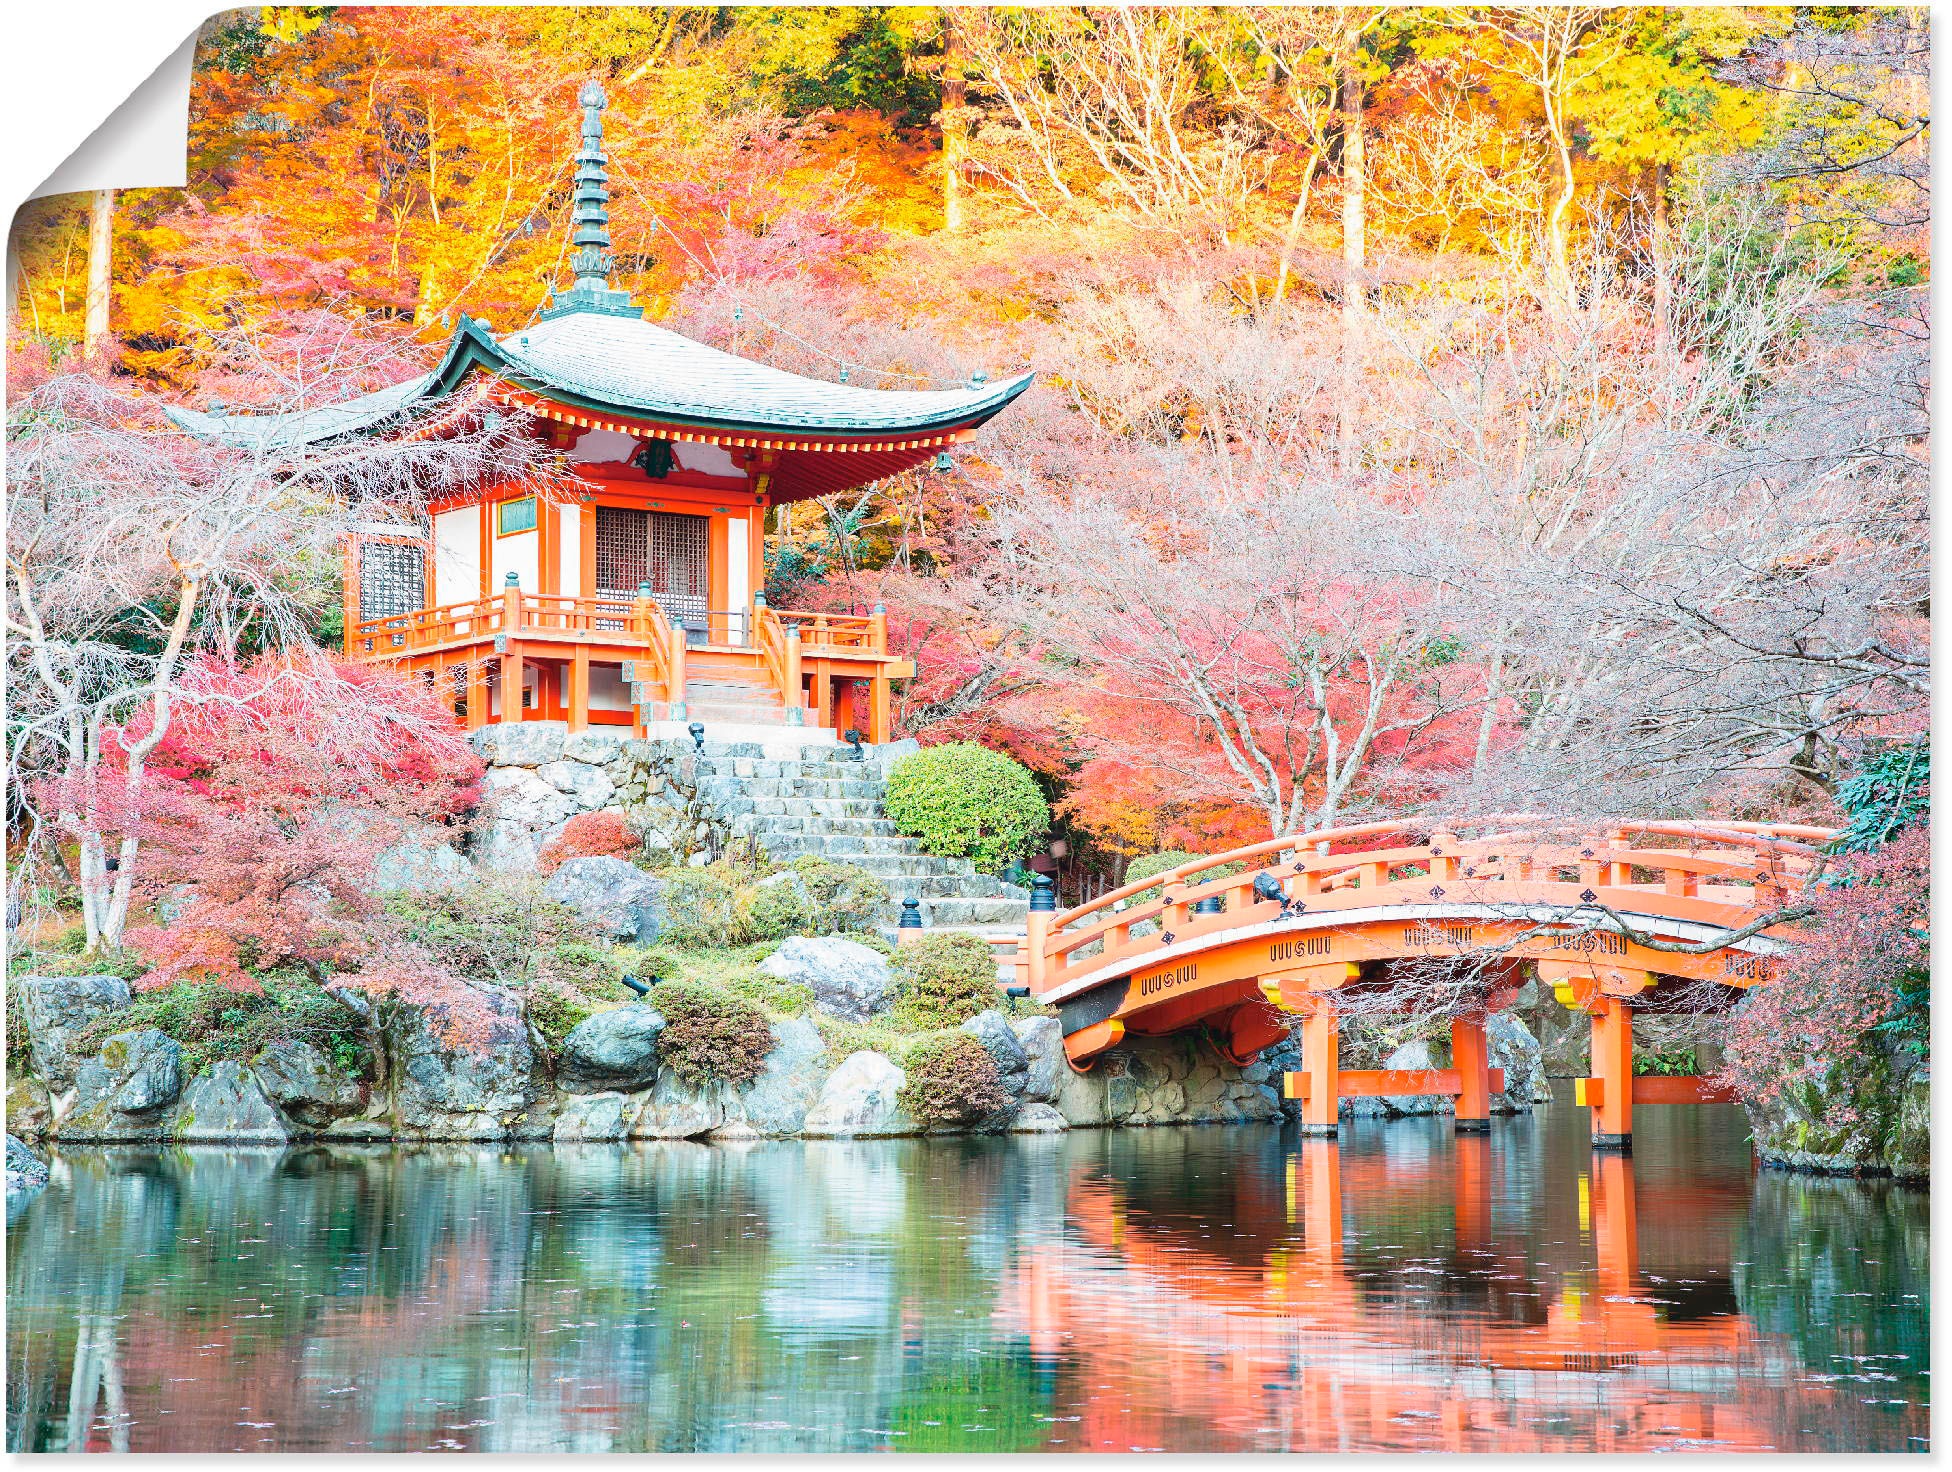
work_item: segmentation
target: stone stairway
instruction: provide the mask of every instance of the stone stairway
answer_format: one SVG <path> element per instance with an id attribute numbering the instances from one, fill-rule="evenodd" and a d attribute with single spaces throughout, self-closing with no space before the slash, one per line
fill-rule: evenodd
<path id="1" fill-rule="evenodd" d="M 794 760 L 764 756 L 758 747 L 740 743 L 720 746 L 707 740 L 698 784 L 731 819 L 736 836 L 755 838 L 777 860 L 812 854 L 860 867 L 880 878 L 892 895 L 883 920 L 894 925 L 904 898 L 918 898 L 924 927 L 1020 932 L 1027 912 L 1028 890 L 978 872 L 968 861 L 927 855 L 917 839 L 901 836 L 883 808 L 888 767 L 916 747 L 912 741 L 867 748 L 857 763 L 850 747 L 807 747 Z"/>

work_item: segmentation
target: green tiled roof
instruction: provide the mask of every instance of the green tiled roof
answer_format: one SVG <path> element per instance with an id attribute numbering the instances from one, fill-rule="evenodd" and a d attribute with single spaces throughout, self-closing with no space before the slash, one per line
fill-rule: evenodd
<path id="1" fill-rule="evenodd" d="M 338 405 L 283 415 L 210 414 L 173 409 L 170 417 L 190 432 L 247 449 L 265 450 L 374 429 L 424 399 L 444 396 L 478 370 L 552 399 L 593 411 L 725 429 L 872 436 L 982 423 L 1022 393 L 1034 377 L 1027 373 L 990 385 L 954 390 L 878 390 L 808 378 L 720 351 L 636 317 L 573 309 L 497 340 L 482 323 L 464 319 L 434 372 Z"/>

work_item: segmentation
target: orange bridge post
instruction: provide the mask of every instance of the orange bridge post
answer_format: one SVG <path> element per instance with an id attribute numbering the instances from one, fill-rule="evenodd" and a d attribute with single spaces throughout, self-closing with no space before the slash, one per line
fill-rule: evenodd
<path id="1" fill-rule="evenodd" d="M 1319 998 L 1304 1015 L 1302 1046 L 1303 1069 L 1299 1080 L 1303 1087 L 1301 1134 L 1334 1136 L 1339 1130 L 1340 1081 L 1339 1076 L 1339 1020 L 1332 1002 Z"/>
<path id="2" fill-rule="evenodd" d="M 1473 1018 L 1457 1018 L 1452 1021 L 1452 1067 L 1458 1076 L 1460 1090 L 1455 1101 L 1455 1130 L 1459 1133 L 1486 1133 L 1490 1129 L 1489 1106 L 1490 1078 L 1484 1020 L 1481 1016 Z"/>
<path id="3" fill-rule="evenodd" d="M 1592 1143 L 1596 1149 L 1631 1149 L 1633 1092 L 1632 1017 L 1624 997 L 1601 996 L 1592 1015 L 1590 1078 L 1582 1081 L 1581 1100 L 1591 1109 Z"/>

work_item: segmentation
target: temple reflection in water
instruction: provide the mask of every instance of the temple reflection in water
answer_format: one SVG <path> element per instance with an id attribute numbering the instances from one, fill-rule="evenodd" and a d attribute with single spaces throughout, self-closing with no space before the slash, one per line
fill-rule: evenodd
<path id="1" fill-rule="evenodd" d="M 1336 1144 L 1265 1126 L 1076 1132 L 1064 1137 L 487 1149 L 97 1150 L 62 1155 L 51 1187 L 15 1210 L 9 1233 L 9 1445 L 14 1449 L 632 1451 L 1378 1450 L 1921 1449 L 1928 1431 L 1927 1198 L 1887 1184 L 1756 1173 L 1738 1109 L 1663 1110 L 1629 1157 L 1593 1153 L 1582 1110 L 1556 1107 L 1459 1138 L 1444 1119 L 1356 1122 Z"/>

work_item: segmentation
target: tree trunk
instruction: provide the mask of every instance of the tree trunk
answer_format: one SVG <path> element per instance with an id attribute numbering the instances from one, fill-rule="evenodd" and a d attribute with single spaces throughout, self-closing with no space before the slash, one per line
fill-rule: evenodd
<path id="1" fill-rule="evenodd" d="M 1366 162 L 1363 133 L 1363 87 L 1353 46 L 1343 65 L 1341 81 L 1343 204 L 1342 231 L 1341 376 L 1342 380 L 1338 418 L 1338 459 L 1345 472 L 1353 465 L 1356 456 L 1355 435 L 1356 395 L 1360 364 L 1364 299 Z"/>
<path id="2" fill-rule="evenodd" d="M 113 239 L 114 190 L 94 190 L 91 202 L 88 273 L 84 325 L 84 352 L 92 355 L 108 336 L 110 321 L 110 291 Z"/>
<path id="3" fill-rule="evenodd" d="M 964 227 L 965 162 L 968 151 L 968 128 L 966 112 L 967 88 L 961 39 L 954 9 L 945 8 L 943 12 L 944 36 L 941 112 L 944 229 L 951 233 L 960 233 Z"/>
<path id="4" fill-rule="evenodd" d="M 1650 189 L 1651 223 L 1650 251 L 1653 271 L 1653 313 L 1654 343 L 1658 361 L 1665 363 L 1672 349 L 1672 261 L 1667 198 L 1670 170 L 1667 164 L 1656 164 L 1651 171 Z"/>
<path id="5" fill-rule="evenodd" d="M 1284 299 L 1291 273 L 1292 259 L 1306 215 L 1312 192 L 1312 183 L 1320 158 L 1319 150 L 1311 152 L 1304 171 L 1297 200 L 1288 225 L 1279 262 L 1274 301 L 1277 305 Z"/>

